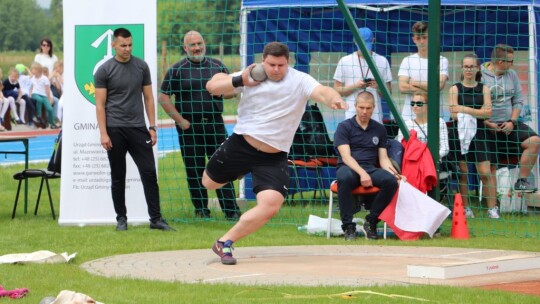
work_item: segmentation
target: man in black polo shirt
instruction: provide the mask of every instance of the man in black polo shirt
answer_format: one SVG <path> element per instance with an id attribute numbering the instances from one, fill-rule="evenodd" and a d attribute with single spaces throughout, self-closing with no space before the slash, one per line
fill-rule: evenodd
<path id="1" fill-rule="evenodd" d="M 211 217 L 208 207 L 208 194 L 206 188 L 202 187 L 201 181 L 206 162 L 206 157 L 210 157 L 227 137 L 227 133 L 222 116 L 223 108 L 223 97 L 228 98 L 233 96 L 212 96 L 206 89 L 206 83 L 217 73 L 230 73 L 224 64 L 218 60 L 205 56 L 205 43 L 201 34 L 195 31 L 190 31 L 185 34 L 183 47 L 188 57 L 173 65 L 167 72 L 162 84 L 159 101 L 165 111 L 175 122 L 179 137 L 180 148 L 186 171 L 189 189 L 196 216 L 207 218 Z M 216 190 L 220 205 L 228 220 L 237 220 L 241 214 L 236 203 L 234 187 L 231 182 L 220 189 Z M 174 104 L 170 99 L 174 94 Z"/>
<path id="2" fill-rule="evenodd" d="M 375 105 L 374 97 L 369 91 L 360 92 L 355 101 L 356 115 L 339 123 L 334 136 L 334 144 L 339 153 L 338 167 L 336 174 L 338 185 L 339 206 L 342 223 L 342 228 L 345 234 L 345 240 L 351 241 L 356 239 L 356 225 L 353 221 L 354 210 L 352 190 L 361 185 L 365 187 L 379 186 L 380 190 L 374 197 L 369 213 L 366 217 L 366 221 L 362 228 L 367 239 L 378 239 L 376 227 L 379 220 L 379 215 L 391 201 L 398 187 L 398 181 L 401 177 L 396 172 L 387 154 L 387 133 L 384 126 L 371 118 Z"/>

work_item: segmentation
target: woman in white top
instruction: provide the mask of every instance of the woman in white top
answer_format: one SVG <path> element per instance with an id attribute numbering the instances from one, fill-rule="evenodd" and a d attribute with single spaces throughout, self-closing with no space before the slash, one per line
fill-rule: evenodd
<path id="1" fill-rule="evenodd" d="M 40 45 L 40 51 L 39 53 L 35 55 L 34 62 L 40 63 L 39 64 L 43 67 L 47 67 L 49 71 L 53 71 L 55 62 L 59 60 L 58 59 L 57 56 L 53 54 L 53 45 L 51 40 L 47 38 L 45 38 L 41 40 Z"/>
<path id="2" fill-rule="evenodd" d="M 408 130 L 416 130 L 418 140 L 427 143 L 428 125 L 427 126 L 428 108 L 428 97 L 426 93 L 417 92 L 413 94 L 410 103 L 413 112 L 417 117 L 414 119 L 410 119 L 405 121 Z M 446 156 L 449 152 L 448 130 L 445 121 L 441 118 L 439 118 L 440 141 L 439 148 L 439 158 L 441 159 Z M 403 135 L 400 129 L 395 139 L 401 142 Z"/>

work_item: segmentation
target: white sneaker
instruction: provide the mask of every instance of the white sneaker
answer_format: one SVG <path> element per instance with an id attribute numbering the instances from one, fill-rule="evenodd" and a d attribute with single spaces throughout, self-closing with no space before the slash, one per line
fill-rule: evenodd
<path id="1" fill-rule="evenodd" d="M 465 207 L 465 212 L 466 218 L 475 218 L 475 216 L 471 208 L 469 207 Z"/>
<path id="2" fill-rule="evenodd" d="M 499 207 L 495 206 L 497 207 L 489 208 L 487 212 L 488 214 L 488 218 L 497 219 L 499 219 L 500 218 L 498 208 Z"/>

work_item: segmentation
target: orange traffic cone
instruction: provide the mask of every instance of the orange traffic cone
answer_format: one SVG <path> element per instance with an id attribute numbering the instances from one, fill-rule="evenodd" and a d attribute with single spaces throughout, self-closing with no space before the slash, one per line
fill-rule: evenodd
<path id="1" fill-rule="evenodd" d="M 451 237 L 455 239 L 469 239 L 469 233 L 466 218 L 463 202 L 460 193 L 455 193 L 454 203 L 453 216 L 452 220 Z"/>

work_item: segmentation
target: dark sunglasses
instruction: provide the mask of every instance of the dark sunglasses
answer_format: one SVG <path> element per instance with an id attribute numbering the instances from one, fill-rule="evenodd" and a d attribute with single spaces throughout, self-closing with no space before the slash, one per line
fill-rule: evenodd
<path id="1" fill-rule="evenodd" d="M 50 46 L 50 45 L 46 43 L 42 43 L 44 44 L 41 44 L 41 46 L 45 46 L 46 47 Z"/>
<path id="2" fill-rule="evenodd" d="M 427 103 L 425 103 L 422 101 L 411 101 L 410 104 L 411 107 L 417 106 L 418 107 L 422 107 L 422 106 Z"/>

